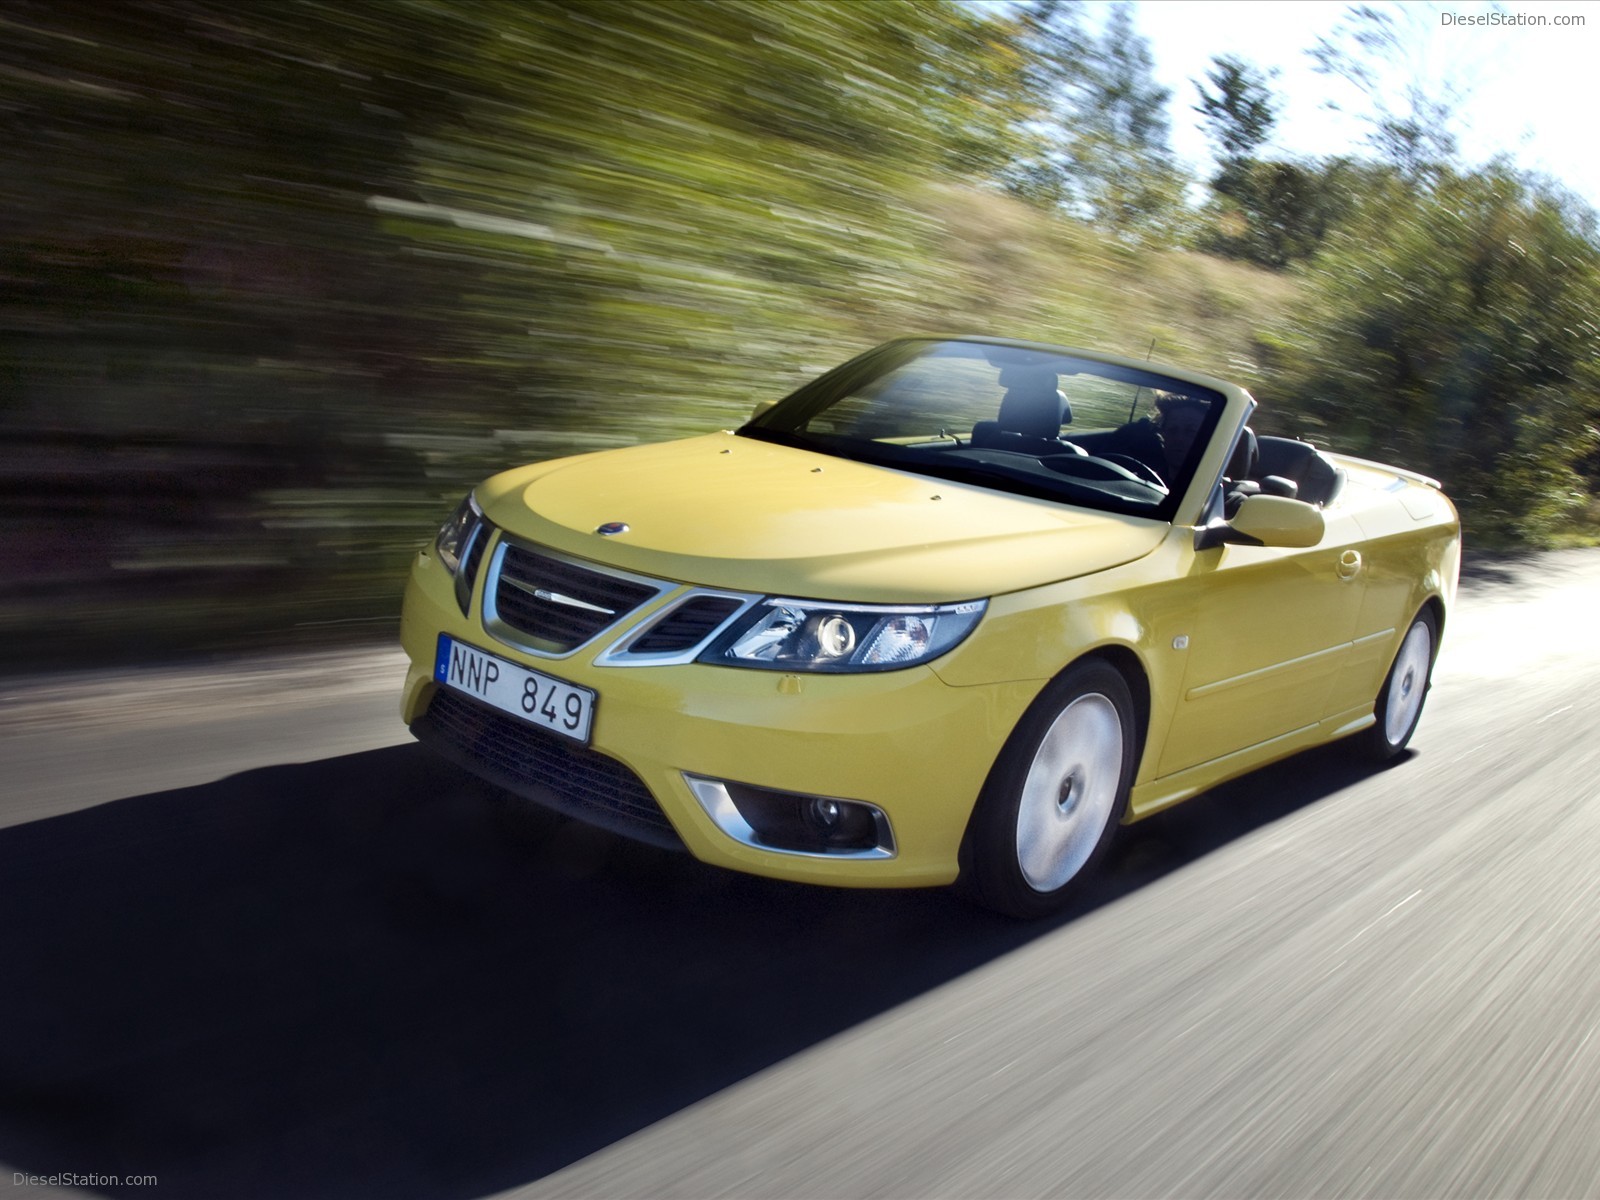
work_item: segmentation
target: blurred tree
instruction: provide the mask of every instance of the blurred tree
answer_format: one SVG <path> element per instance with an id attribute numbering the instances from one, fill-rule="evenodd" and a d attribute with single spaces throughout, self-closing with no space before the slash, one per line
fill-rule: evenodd
<path id="1" fill-rule="evenodd" d="M 1027 45 L 1034 60 L 1029 85 L 1042 102 L 1038 123 L 1044 127 L 1044 151 L 1019 162 L 1012 179 L 1012 188 L 1026 197 L 1049 204 L 1059 204 L 1115 233 L 1171 244 L 1184 218 L 1186 178 L 1172 157 L 1165 107 L 1171 91 L 1155 83 L 1148 41 L 1134 30 L 1131 6 L 1114 5 L 1101 34 L 1085 29 L 1081 4 L 1038 0 L 1023 9 Z"/>
<path id="2" fill-rule="evenodd" d="M 1172 92 L 1156 83 L 1148 41 L 1134 31 L 1131 5 L 1113 7 L 1105 32 L 1095 45 L 1081 97 L 1073 157 L 1095 219 L 1118 229 L 1146 228 L 1167 234 L 1182 209 L 1184 182 L 1170 149 L 1166 104 Z"/>
<path id="3" fill-rule="evenodd" d="M 1277 71 L 1265 72 L 1237 56 L 1215 56 L 1206 77 L 1214 91 L 1199 81 L 1193 81 L 1200 103 L 1193 109 L 1203 117 L 1208 131 L 1219 148 L 1218 161 L 1223 164 L 1252 158 L 1259 147 L 1267 141 L 1277 121 L 1277 103 L 1268 86 Z"/>
<path id="4" fill-rule="evenodd" d="M 431 297 L 458 285 L 474 268 L 401 253 L 365 200 L 375 192 L 409 188 L 413 131 L 446 118 L 470 81 L 449 74 L 461 28 L 439 5 L 401 0 L 382 11 L 313 1 L 249 7 L 212 0 L 142 0 L 118 5 L 17 1 L 6 5 L 0 67 L 0 367 L 10 383 L 0 415 L 0 481 L 11 516 L 4 549 L 12 569 L 0 587 L 0 629 L 26 628 L 44 646 L 43 627 L 79 640 L 98 631 L 123 652 L 319 617 L 348 619 L 392 608 L 392 584 L 377 579 L 405 562 L 406 547 L 370 532 L 384 521 L 425 521 L 436 505 L 415 456 L 384 444 L 384 433 L 449 397 L 463 375 L 452 349 L 459 335 Z"/>
<path id="5" fill-rule="evenodd" d="M 1425 194 L 1395 176 L 1373 179 L 1359 209 L 1311 266 L 1312 301 L 1295 330 L 1275 345 L 1272 390 L 1292 398 L 1303 420 L 1341 449 L 1413 466 L 1443 479 L 1473 537 L 1499 542 L 1545 539 L 1584 498 L 1588 484 L 1577 469 L 1593 461 L 1600 415 L 1600 364 L 1594 353 L 1600 329 L 1600 252 L 1593 211 L 1545 185 L 1497 164 L 1467 175 L 1444 170 Z"/>
<path id="6" fill-rule="evenodd" d="M 1281 269 L 1296 261 L 1311 258 L 1320 248 L 1333 224 L 1349 206 L 1349 192 L 1340 160 L 1318 165 L 1291 161 L 1247 159 L 1227 165 L 1213 186 L 1223 199 L 1217 233 L 1203 242 L 1209 248 L 1270 268 Z M 1238 213 L 1237 229 L 1229 230 L 1228 213 Z"/>
<path id="7" fill-rule="evenodd" d="M 508 401 L 528 423 L 628 441 L 638 436 L 637 413 L 614 402 L 619 377 L 647 391 L 662 417 L 694 406 L 705 422 L 734 423 L 749 410 L 751 379 L 792 372 L 859 321 L 912 325 L 919 295 L 937 287 L 938 265 L 921 248 L 932 231 L 905 198 L 973 149 L 974 131 L 990 124 L 990 97 L 942 59 L 950 47 L 984 34 L 970 15 L 949 5 L 709 0 L 691 7 L 666 3 L 485 3 L 462 8 L 463 19 L 483 27 L 480 91 L 458 117 L 416 140 L 414 178 L 423 206 L 379 201 L 397 235 L 428 247 L 446 240 L 485 268 L 486 295 L 464 297 L 463 321 L 481 368 L 505 381 L 499 403 L 482 406 L 504 425 Z"/>
<path id="8" fill-rule="evenodd" d="M 1319 73 L 1345 80 L 1363 96 L 1372 130 L 1368 140 L 1382 159 L 1397 166 L 1411 179 L 1423 186 L 1456 156 L 1456 140 L 1451 127 L 1459 99 L 1459 89 L 1452 81 L 1433 81 L 1422 74 L 1421 65 L 1427 57 L 1420 50 L 1437 22 L 1420 6 L 1391 3 L 1383 6 L 1352 4 L 1331 34 L 1320 38 L 1309 52 Z"/>
<path id="9" fill-rule="evenodd" d="M 1315 255 L 1335 223 L 1350 209 L 1352 189 L 1360 187 L 1360 173 L 1348 159 L 1331 159 L 1321 163 L 1259 157 L 1258 150 L 1266 144 L 1276 123 L 1278 102 L 1268 86 L 1274 75 L 1232 55 L 1214 58 L 1204 81 L 1193 81 L 1200 103 L 1192 110 L 1200 115 L 1216 148 L 1218 169 L 1209 182 L 1214 196 L 1205 214 L 1208 225 L 1198 238 L 1201 248 L 1277 270 Z"/>
<path id="10" fill-rule="evenodd" d="M 1016 152 L 1002 169 L 1000 179 L 1012 193 L 1049 211 L 1061 207 L 1072 199 L 1069 159 L 1063 122 L 1073 94 L 1080 85 L 1087 65 L 1089 36 L 1083 31 L 1083 0 L 1026 0 L 1015 9 L 1017 42 L 1023 58 L 1021 77 L 1026 106 L 1019 127 L 1029 136 L 1016 139 Z"/>
<path id="11" fill-rule="evenodd" d="M 1045 151 L 1037 119 L 1042 107 L 1030 76 L 1031 59 L 1027 43 L 1029 24 L 1026 10 L 986 10 L 962 5 L 950 8 L 948 20 L 933 23 L 924 72 L 926 99 L 944 149 L 946 170 L 955 176 L 983 181 L 1004 180 L 1017 164 L 1035 159 Z"/>
<path id="12" fill-rule="evenodd" d="M 408 552 L 464 485 L 508 463 L 738 424 L 753 403 L 883 337 L 918 328 L 976 328 L 1134 349 L 1129 329 L 1149 327 L 1221 365 L 1296 281 L 1154 252 L 1130 267 L 1130 243 L 1171 243 L 1185 213 L 1148 50 L 1124 6 L 1093 36 L 1065 0 L 987 8 L 948 0 L 402 0 L 287 0 L 264 6 L 221 0 L 7 0 L 0 58 L 0 485 L 11 519 L 1 532 L 0 629 L 8 646 L 34 645 L 47 627 L 72 651 L 98 628 L 101 649 L 173 645 L 393 618 Z M 1431 279 L 1423 250 L 1385 222 L 1461 220 L 1428 211 L 1398 168 L 1265 163 L 1247 177 L 1256 261 L 1288 262 L 1337 215 L 1330 199 L 1351 182 L 1365 223 L 1338 250 L 1352 269 Z M 1532 200 L 1500 206 L 1519 246 L 1542 246 L 1535 268 L 1488 267 L 1488 308 L 1576 316 L 1582 250 L 1517 225 Z M 1312 381 L 1358 308 L 1376 295 L 1319 274 L 1321 328 L 1285 341 L 1286 379 Z M 1324 371 L 1373 439 L 1391 436 L 1335 366 Z M 1553 399 L 1533 421 L 1578 438 Z M 1489 340 L 1488 379 L 1521 343 Z M 1408 347 L 1455 334 L 1398 325 Z M 1040 202 L 1034 210 L 995 193 L 997 181 Z"/>
<path id="13" fill-rule="evenodd" d="M 223 619 L 229 595 L 276 596 L 280 617 L 393 611 L 396 570 L 446 493 L 508 462 L 739 422 L 753 403 L 860 345 L 920 324 L 960 287 L 936 245 L 944 229 L 919 203 L 934 181 L 994 170 L 1026 102 L 1012 21 L 946 0 L 626 2 L 615 0 L 388 0 L 382 5 L 306 0 L 243 7 L 223 0 L 12 0 L 0 55 L 0 486 L 23 518 L 14 575 L 0 591 L 0 628 L 66 610 L 18 597 L 117 592 L 124 623 L 148 595 Z M 91 470 L 111 445 L 128 470 Z M 252 602 L 245 624 L 268 619 Z"/>

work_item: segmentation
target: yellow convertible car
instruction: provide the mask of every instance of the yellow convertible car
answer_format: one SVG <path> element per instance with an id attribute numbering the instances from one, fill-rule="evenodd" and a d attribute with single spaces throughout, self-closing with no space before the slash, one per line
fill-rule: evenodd
<path id="1" fill-rule="evenodd" d="M 1416 728 L 1459 573 L 1459 524 L 1435 480 L 1251 431 L 1252 397 L 1240 387 L 1187 370 L 1062 347 L 975 337 L 894 341 L 825 374 L 729 432 L 539 463 L 493 476 L 468 496 L 413 565 L 400 633 L 411 662 L 401 715 L 422 743 L 528 802 L 736 870 L 821 884 L 870 887 L 956 884 L 979 904 L 1022 917 L 1058 908 L 1124 825 L 1297 750 L 1348 736 L 1380 759 L 1399 754 Z"/>

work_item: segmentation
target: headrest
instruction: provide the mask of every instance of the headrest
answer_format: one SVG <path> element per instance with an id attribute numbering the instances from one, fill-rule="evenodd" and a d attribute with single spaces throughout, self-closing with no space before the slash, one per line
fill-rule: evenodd
<path id="1" fill-rule="evenodd" d="M 999 409 L 999 423 L 1002 429 L 1035 437 L 1059 438 L 1061 426 L 1071 420 L 1070 408 L 1064 394 L 1058 389 L 1056 372 L 1050 368 L 1030 367 L 1007 367 L 1000 375 L 1008 387 Z"/>

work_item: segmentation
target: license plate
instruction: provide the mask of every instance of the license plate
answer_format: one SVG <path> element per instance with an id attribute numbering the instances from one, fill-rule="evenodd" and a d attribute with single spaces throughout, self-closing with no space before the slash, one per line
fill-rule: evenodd
<path id="1" fill-rule="evenodd" d="M 597 693 L 490 654 L 441 634 L 438 640 L 434 679 L 443 685 L 473 697 L 496 708 L 568 738 L 588 744 Z"/>

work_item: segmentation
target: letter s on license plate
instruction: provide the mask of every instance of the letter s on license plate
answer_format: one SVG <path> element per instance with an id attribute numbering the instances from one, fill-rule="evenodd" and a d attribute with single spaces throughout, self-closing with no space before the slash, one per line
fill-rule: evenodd
<path id="1" fill-rule="evenodd" d="M 434 677 L 438 683 L 568 738 L 588 744 L 597 693 L 529 669 L 441 634 L 438 640 Z"/>

